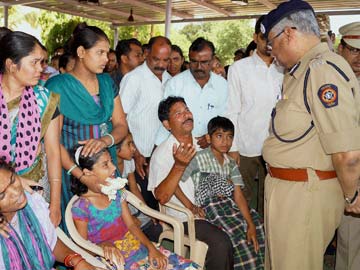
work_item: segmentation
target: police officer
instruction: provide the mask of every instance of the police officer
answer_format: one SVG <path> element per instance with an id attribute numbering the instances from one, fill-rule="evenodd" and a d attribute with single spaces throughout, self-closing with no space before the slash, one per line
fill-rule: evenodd
<path id="1" fill-rule="evenodd" d="M 336 270 L 360 270 L 360 214 L 357 214 L 345 212 L 342 218 L 340 226 L 338 229 L 337 238 L 336 268 Z M 355 22 L 342 26 L 339 31 L 342 37 L 338 50 L 339 54 L 344 57 L 351 67 L 357 78 L 360 86 L 360 22 Z"/>
<path id="2" fill-rule="evenodd" d="M 270 134 L 264 144 L 263 155 L 268 165 L 268 175 L 265 181 L 265 222 L 267 238 L 266 269 L 281 270 L 323 270 L 323 255 L 340 222 L 345 203 L 349 211 L 357 211 L 360 204 L 356 185 L 360 175 L 360 92 L 358 83 L 350 67 L 342 57 L 330 51 L 327 43 L 321 43 L 319 29 L 312 7 L 306 2 L 299 0 L 292 0 L 281 4 L 267 15 L 262 24 L 262 31 L 266 38 L 273 55 L 288 71 L 284 78 L 282 94 L 282 98 L 277 104 L 272 114 Z"/>

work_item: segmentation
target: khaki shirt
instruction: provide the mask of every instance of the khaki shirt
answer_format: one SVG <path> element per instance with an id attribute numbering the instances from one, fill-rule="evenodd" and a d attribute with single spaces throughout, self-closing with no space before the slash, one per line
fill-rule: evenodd
<path id="1" fill-rule="evenodd" d="M 270 135 L 264 143 L 263 152 L 264 159 L 272 166 L 283 168 L 310 168 L 318 170 L 333 170 L 331 154 L 339 152 L 345 152 L 360 149 L 360 91 L 358 82 L 348 63 L 340 56 L 330 51 L 326 43 L 321 43 L 313 48 L 304 55 L 296 66 L 284 76 L 282 99 L 276 104 L 276 115 L 274 119 L 274 128 L 276 132 L 282 139 L 291 140 L 301 137 L 311 125 L 311 120 L 315 125 L 306 136 L 292 142 L 283 142 L 274 136 L 274 130 L 270 127 Z M 309 67 L 310 69 L 306 92 L 310 113 L 306 109 L 303 92 L 305 75 Z M 332 66 L 326 63 L 328 61 L 336 65 L 338 71 Z M 343 73 L 347 79 L 342 76 L 339 71 Z"/>

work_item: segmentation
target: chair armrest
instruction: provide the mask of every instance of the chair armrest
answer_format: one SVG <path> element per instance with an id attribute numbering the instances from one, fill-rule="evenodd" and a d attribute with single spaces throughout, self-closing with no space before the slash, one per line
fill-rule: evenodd
<path id="1" fill-rule="evenodd" d="M 184 238 L 183 240 L 184 232 L 184 228 L 182 222 L 181 222 L 175 218 L 155 210 L 149 207 L 132 193 L 130 191 L 126 191 L 126 198 L 127 202 L 131 204 L 139 210 L 145 214 L 149 216 L 165 222 L 171 225 L 172 225 L 174 232 L 174 252 L 178 254 L 182 254 L 182 252 L 184 245 Z"/>
<path id="2" fill-rule="evenodd" d="M 195 232 L 195 217 L 193 213 L 188 209 L 175 203 L 169 202 L 164 205 L 164 206 L 168 207 L 183 213 L 187 216 L 188 230 L 188 235 L 190 243 L 190 245 L 196 244 L 195 243 L 196 239 Z M 160 209 L 163 209 L 163 206 L 160 206 Z"/>
<path id="3" fill-rule="evenodd" d="M 75 244 L 59 227 L 56 228 L 57 237 L 68 247 L 75 252 L 81 255 L 87 262 L 96 267 L 99 267 L 103 269 L 106 269 L 106 265 L 105 265 L 93 256 L 86 251 Z"/>

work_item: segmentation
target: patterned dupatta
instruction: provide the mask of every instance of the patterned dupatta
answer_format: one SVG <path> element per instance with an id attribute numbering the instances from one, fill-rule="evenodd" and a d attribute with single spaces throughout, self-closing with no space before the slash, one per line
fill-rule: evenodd
<path id="1" fill-rule="evenodd" d="M 41 128 L 40 112 L 34 92 L 32 87 L 26 87 L 23 91 L 20 102 L 18 115 L 17 118 L 16 131 L 15 154 L 12 150 L 11 142 L 12 134 L 12 126 L 10 122 L 9 112 L 6 103 L 3 93 L 2 84 L 2 74 L 0 74 L 0 158 L 4 159 L 7 162 L 11 162 L 15 161 L 16 167 L 16 172 L 24 169 L 32 165 L 36 158 L 36 154 L 38 150 L 40 140 Z"/>
<path id="2" fill-rule="evenodd" d="M 17 211 L 18 219 L 20 230 L 20 236 L 10 224 L 10 238 L 5 238 L 0 235 L 0 241 L 3 261 L 6 269 L 18 270 L 27 269 L 31 269 L 46 270 L 51 269 L 54 264 L 55 260 L 44 233 L 40 224 L 29 204 L 28 204 L 22 209 Z"/>

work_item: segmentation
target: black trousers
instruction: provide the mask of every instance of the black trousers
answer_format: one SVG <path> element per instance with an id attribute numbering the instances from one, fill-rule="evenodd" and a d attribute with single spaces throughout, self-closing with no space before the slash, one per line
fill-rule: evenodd
<path id="1" fill-rule="evenodd" d="M 231 241 L 227 234 L 217 227 L 208 222 L 204 220 L 195 220 L 196 238 L 201 241 L 205 242 L 208 246 L 208 251 L 206 257 L 205 264 L 206 270 L 233 270 L 234 268 L 233 249 Z M 184 230 L 187 235 L 188 232 L 187 223 L 184 223 Z"/>
<path id="2" fill-rule="evenodd" d="M 141 193 L 147 205 L 151 208 L 157 210 L 159 210 L 159 207 L 158 202 L 153 195 L 152 192 L 148 191 L 147 189 L 148 183 L 148 179 L 146 175 L 143 180 L 135 170 L 135 178 L 137 183 L 140 187 L 141 191 Z"/>

